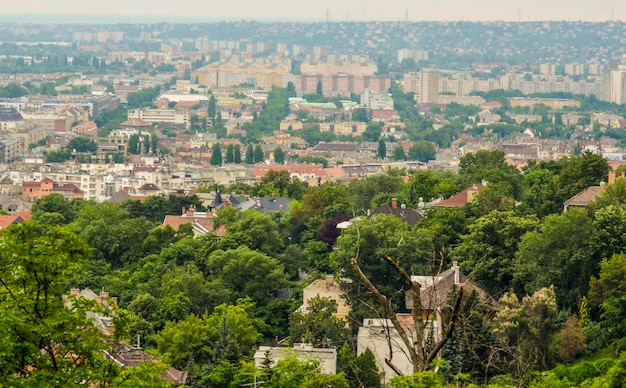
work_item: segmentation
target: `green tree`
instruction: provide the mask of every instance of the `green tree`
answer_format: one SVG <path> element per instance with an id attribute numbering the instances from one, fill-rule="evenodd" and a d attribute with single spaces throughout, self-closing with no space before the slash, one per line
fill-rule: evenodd
<path id="1" fill-rule="evenodd" d="M 477 220 L 469 226 L 469 234 L 464 237 L 461 245 L 454 251 L 454 255 L 458 257 L 462 268 L 469 277 L 477 281 L 487 291 L 492 295 L 500 295 L 511 288 L 514 275 L 514 267 L 515 257 L 521 237 L 530 231 L 536 230 L 539 226 L 539 220 L 533 216 L 525 217 L 517 216 L 512 212 L 505 212 L 493 211 Z"/>
<path id="2" fill-rule="evenodd" d="M 417 372 L 409 376 L 395 376 L 388 381 L 390 385 L 396 388 L 445 388 L 443 377 L 435 371 L 425 371 L 423 372 Z"/>
<path id="3" fill-rule="evenodd" d="M 209 279 L 221 278 L 228 289 L 232 290 L 236 297 L 249 297 L 260 303 L 268 303 L 272 293 L 287 285 L 287 280 L 282 267 L 277 260 L 247 247 L 242 246 L 235 249 L 213 251 L 207 261 L 207 269 L 209 273 Z"/>
<path id="4" fill-rule="evenodd" d="M 494 323 L 494 331 L 503 345 L 508 348 L 514 355 L 511 360 L 510 370 L 516 375 L 520 376 L 527 372 L 530 368 L 539 367 L 543 370 L 547 370 L 550 366 L 550 347 L 557 328 L 555 321 L 558 313 L 555 293 L 553 287 L 539 289 L 530 296 L 526 296 L 520 301 L 514 293 L 506 293 L 499 301 L 501 308 Z"/>
<path id="5" fill-rule="evenodd" d="M 626 255 L 620 253 L 614 255 L 609 259 L 604 258 L 600 263 L 600 268 L 599 275 L 591 277 L 589 284 L 588 300 L 591 308 L 597 308 L 606 301 L 622 297 L 626 294 Z"/>
<path id="6" fill-rule="evenodd" d="M 216 115 L 216 100 L 214 95 L 211 95 L 209 99 L 208 107 L 207 109 L 208 117 L 212 119 L 214 119 Z"/>
<path id="7" fill-rule="evenodd" d="M 139 136 L 136 134 L 134 134 L 129 137 L 128 146 L 128 153 L 136 155 L 140 153 L 140 151 Z"/>
<path id="8" fill-rule="evenodd" d="M 314 347 L 323 348 L 333 347 L 338 349 L 347 338 L 348 332 L 344 321 L 332 315 L 337 312 L 337 303 L 327 298 L 317 296 L 308 301 L 308 308 L 306 312 L 294 312 L 290 318 L 290 342 L 312 343 Z"/>
<path id="9" fill-rule="evenodd" d="M 377 387 L 381 385 L 382 376 L 377 367 L 375 357 L 371 350 L 368 348 L 357 357 L 351 349 L 347 342 L 345 343 L 338 353 L 341 372 L 345 374 L 347 380 L 351 388 L 360 388 Z"/>
<path id="10" fill-rule="evenodd" d="M 364 122 L 370 122 L 370 117 L 368 109 L 364 108 L 356 108 L 352 113 L 351 118 L 353 121 Z"/>
<path id="11" fill-rule="evenodd" d="M 151 149 L 153 154 L 157 154 L 158 152 L 158 138 L 155 133 L 150 136 L 151 145 Z"/>
<path id="12" fill-rule="evenodd" d="M 588 152 L 578 156 L 572 156 L 561 159 L 560 164 L 562 168 L 556 180 L 556 196 L 558 201 L 563 202 L 590 186 L 599 185 L 602 181 L 606 182 L 608 173 L 610 167 L 607 161 L 603 156 Z"/>
<path id="13" fill-rule="evenodd" d="M 258 144 L 257 144 L 254 149 L 254 163 L 258 163 L 263 161 L 265 160 L 265 156 L 263 151 L 260 145 Z"/>
<path id="14" fill-rule="evenodd" d="M 402 146 L 401 145 L 397 145 L 394 149 L 392 158 L 397 161 L 404 160 L 407 158 L 404 150 Z"/>
<path id="15" fill-rule="evenodd" d="M 34 221 L 39 221 L 44 214 L 49 213 L 55 213 L 60 214 L 63 218 L 65 223 L 69 223 L 72 222 L 78 210 L 78 204 L 83 202 L 81 201 L 77 201 L 75 202 L 66 200 L 61 194 L 50 194 L 39 199 L 34 203 L 31 210 Z"/>
<path id="16" fill-rule="evenodd" d="M 431 142 L 425 141 L 418 141 L 409 148 L 408 155 L 408 160 L 418 160 L 423 162 L 427 162 L 435 159 L 436 151 L 435 145 Z"/>
<path id="17" fill-rule="evenodd" d="M 323 96 L 323 91 L 322 82 L 320 81 L 317 82 L 316 90 L 316 94 L 319 96 Z"/>
<path id="18" fill-rule="evenodd" d="M 386 174 L 379 174 L 365 178 L 352 181 L 346 189 L 351 198 L 356 212 L 360 214 L 366 214 L 368 210 L 372 210 L 373 201 L 378 195 L 385 194 L 394 194 L 401 190 L 402 186 L 402 179 L 400 175 L 390 172 Z"/>
<path id="19" fill-rule="evenodd" d="M 274 161 L 279 164 L 284 164 L 285 156 L 285 154 L 281 147 L 277 147 L 274 151 Z"/>
<path id="20" fill-rule="evenodd" d="M 226 163 L 233 163 L 235 160 L 235 147 L 232 143 L 228 145 L 226 151 Z"/>
<path id="21" fill-rule="evenodd" d="M 221 166 L 222 164 L 222 157 L 221 148 L 219 144 L 220 143 L 215 143 L 212 148 L 211 155 L 210 164 L 214 166 Z"/>
<path id="22" fill-rule="evenodd" d="M 248 144 L 245 156 L 246 164 L 255 164 L 254 157 L 254 149 L 252 144 Z"/>
<path id="23" fill-rule="evenodd" d="M 321 373 L 321 362 L 317 359 L 308 359 L 300 360 L 294 355 L 279 360 L 271 371 L 271 377 L 264 385 L 272 388 L 289 387 L 296 387 L 319 388 L 325 387 L 340 388 L 348 388 L 349 386 L 343 375 L 333 375 L 327 376 Z"/>
<path id="24" fill-rule="evenodd" d="M 97 310 L 97 306 L 82 299 L 70 299 L 73 308 L 66 308 L 62 297 L 66 291 L 66 281 L 83 269 L 90 249 L 78 236 L 64 228 L 39 225 L 29 222 L 5 228 L 1 233 L 3 242 L 0 248 L 0 324 L 3 328 L 0 334 L 0 386 L 45 386 L 53 382 L 59 386 L 76 386 L 87 383 L 94 383 L 103 377 L 107 379 L 109 365 L 102 352 L 106 349 L 112 351 L 103 341 L 103 336 L 87 316 L 87 311 Z"/>
<path id="25" fill-rule="evenodd" d="M 237 164 L 239 164 L 242 162 L 241 153 L 241 149 L 239 145 L 238 145 L 234 147 L 234 151 L 233 162 Z"/>
<path id="26" fill-rule="evenodd" d="M 255 305 L 248 299 L 242 299 L 235 305 L 224 304 L 216 307 L 212 314 L 200 317 L 192 315 L 183 320 L 176 322 L 168 322 L 163 330 L 155 337 L 159 352 L 165 361 L 177 368 L 185 368 L 191 355 L 200 368 L 212 365 L 218 365 L 225 359 L 227 348 L 231 342 L 237 345 L 242 355 L 251 356 L 254 348 L 261 341 L 261 336 L 257 329 L 261 322 L 251 314 Z"/>
<path id="27" fill-rule="evenodd" d="M 374 142 L 379 140 L 382 128 L 382 127 L 381 123 L 377 122 L 372 122 L 367 125 L 367 126 L 365 131 L 362 136 L 365 141 L 369 141 Z"/>
<path id="28" fill-rule="evenodd" d="M 410 230 L 402 220 L 389 215 L 379 215 L 368 220 L 357 221 L 349 228 L 343 231 L 338 240 L 339 247 L 331 253 L 331 265 L 336 272 L 342 273 L 342 286 L 346 292 L 346 299 L 352 307 L 351 316 L 357 322 L 368 316 L 383 316 L 391 321 L 403 344 L 414 371 L 424 371 L 436 356 L 450 337 L 456 321 L 460 302 L 463 292 L 459 291 L 450 311 L 447 322 L 441 322 L 445 335 L 431 346 L 427 346 L 424 329 L 424 321 L 428 311 L 422 309 L 420 285 L 411 280 L 411 274 L 419 273 L 424 274 L 432 273 L 432 269 L 442 265 L 435 262 L 433 255 L 432 237 L 426 230 Z M 396 314 L 403 307 L 406 289 L 412 297 L 411 316 L 415 329 L 410 338 L 401 326 Z"/>
<path id="29" fill-rule="evenodd" d="M 378 142 L 378 152 L 377 154 L 378 158 L 385 160 L 387 156 L 387 150 L 386 143 L 384 139 L 380 139 Z"/>
<path id="30" fill-rule="evenodd" d="M 93 153 L 97 151 L 98 147 L 97 143 L 93 140 L 88 138 L 79 136 L 71 139 L 67 146 L 67 148 L 71 150 L 75 150 L 78 152 L 89 152 Z"/>
<path id="31" fill-rule="evenodd" d="M 490 183 L 499 183 L 505 194 L 519 200 L 522 194 L 521 175 L 519 171 L 513 166 L 507 163 L 503 151 L 489 151 L 481 150 L 475 153 L 469 153 L 460 158 L 459 165 L 459 175 L 463 186 L 468 187 L 473 184 L 486 180 Z"/>
<path id="32" fill-rule="evenodd" d="M 596 271 L 597 263 L 589 249 L 588 242 L 593 232 L 592 221 L 584 210 L 572 209 L 560 215 L 549 215 L 538 230 L 530 231 L 523 236 L 519 244 L 514 266 L 514 282 L 518 285 L 522 285 L 525 292 L 532 293 L 543 287 L 548 287 L 553 285 L 560 308 L 576 312 L 578 299 L 587 294 L 587 288 L 591 277 Z"/>

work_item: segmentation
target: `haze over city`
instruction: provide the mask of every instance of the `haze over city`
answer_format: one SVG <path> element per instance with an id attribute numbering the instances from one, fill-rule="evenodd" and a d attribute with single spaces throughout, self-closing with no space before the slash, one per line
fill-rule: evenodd
<path id="1" fill-rule="evenodd" d="M 174 2 L 166 0 L 153 0 L 147 8 L 144 3 L 115 0 L 90 4 L 87 8 L 80 0 L 65 0 L 61 4 L 42 0 L 35 0 L 27 2 L 15 2 L 5 5 L 0 20 L 30 21 L 34 18 L 38 21 L 51 21 L 94 22 L 102 20 L 132 22 L 139 20 L 187 21 L 232 19 L 277 20 L 328 20 L 332 21 L 355 20 L 398 20 L 421 21 L 427 20 L 440 21 L 454 20 L 481 21 L 504 20 L 508 21 L 567 20 L 601 21 L 626 19 L 626 4 L 621 2 L 613 3 L 605 1 L 595 2 L 584 0 L 573 1 L 559 0 L 548 2 L 539 0 L 515 1 L 479 0 L 469 2 L 462 0 L 447 0 L 427 3 L 404 0 L 390 0 L 383 2 L 374 2 L 361 0 L 302 2 L 294 2 L 282 0 L 270 0 L 263 2 L 251 0 L 235 0 L 228 3 L 213 1 L 185 0 Z"/>

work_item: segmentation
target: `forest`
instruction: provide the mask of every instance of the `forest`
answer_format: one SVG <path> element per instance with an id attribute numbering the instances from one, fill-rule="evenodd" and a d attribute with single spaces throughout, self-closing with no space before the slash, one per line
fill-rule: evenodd
<path id="1" fill-rule="evenodd" d="M 588 152 L 549 162 L 531 162 L 521 171 L 507 164 L 501 151 L 481 151 L 462 157 L 458 173 L 394 170 L 347 183 L 331 182 L 310 186 L 282 172 L 271 172 L 254 186 L 238 185 L 227 190 L 256 196 L 290 197 L 293 201 L 287 211 L 267 214 L 254 210 L 243 211 L 230 207 L 215 212 L 214 228 L 226 227 L 224 235 L 195 236 L 190 223 L 176 230 L 162 225 L 165 215 L 180 215 L 182 207 L 205 210 L 197 196 L 150 197 L 143 202 L 130 200 L 120 203 L 67 200 L 57 194 L 44 197 L 33 204 L 31 221 L 1 230 L 0 263 L 0 325 L 6 328 L 0 335 L 0 386 L 41 386 L 41 382 L 56 381 L 55 386 L 168 386 L 158 378 L 165 365 L 189 372 L 187 387 L 237 387 L 261 379 L 269 387 L 377 387 L 383 380 L 370 352 L 356 355 L 356 333 L 365 318 L 388 317 L 390 312 L 406 312 L 403 295 L 411 289 L 404 274 L 435 275 L 458 261 L 462 272 L 484 293 L 459 291 L 450 297 L 446 337 L 430 358 L 416 358 L 413 375 L 392 377 L 389 387 L 475 386 L 586 387 L 622 386 L 626 360 L 619 352 L 626 341 L 626 181 L 620 168 L 614 183 L 607 183 L 611 166 L 600 156 Z M 258 369 L 251 358 L 257 346 L 288 337 L 287 344 L 303 342 L 338 349 L 338 375 L 322 375 L 319 364 L 291 357 Z M 85 313 L 98 307 L 76 299 L 73 309 L 64 308 L 62 298 L 71 288 L 105 290 L 119 300 L 111 318 L 115 321 L 114 339 L 91 328 Z M 351 310 L 346 323 L 335 317 L 337 302 L 318 297 L 305 315 L 299 311 L 304 286 L 331 273 L 339 279 Z M 139 334 L 141 348 L 164 362 L 120 370 L 102 355 L 114 341 L 134 342 Z M 421 206 L 422 219 L 413 226 L 391 215 L 370 216 L 373 210 L 393 199 L 411 210 Z M 449 197 L 481 181 L 485 186 L 463 207 L 430 207 L 432 200 Z M 564 209 L 564 202 L 592 185 L 604 189 L 587 207 Z M 428 354 L 433 345 L 419 342 L 417 354 Z M 337 223 L 352 219 L 353 225 L 339 233 Z M 383 298 L 371 291 L 373 285 Z"/>

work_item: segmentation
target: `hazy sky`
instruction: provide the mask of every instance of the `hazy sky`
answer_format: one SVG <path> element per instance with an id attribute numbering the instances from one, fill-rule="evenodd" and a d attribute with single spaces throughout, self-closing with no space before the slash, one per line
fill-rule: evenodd
<path id="1" fill-rule="evenodd" d="M 142 0 L 106 0 L 102 1 L 70 0 L 0 0 L 0 7 L 3 13 L 16 14 L 50 13 L 57 14 L 108 14 L 124 15 L 123 21 L 133 21 L 133 15 L 157 16 L 166 15 L 178 18 L 188 16 L 196 20 L 201 17 L 211 20 L 222 19 L 325 20 L 327 9 L 331 20 L 404 20 L 407 13 L 409 21 L 434 20 L 465 20 L 469 21 L 502 20 L 576 20 L 599 21 L 610 20 L 613 14 L 614 20 L 626 20 L 626 1 L 622 0 L 605 1 L 579 0 L 383 0 L 376 1 L 366 0 L 299 0 Z"/>

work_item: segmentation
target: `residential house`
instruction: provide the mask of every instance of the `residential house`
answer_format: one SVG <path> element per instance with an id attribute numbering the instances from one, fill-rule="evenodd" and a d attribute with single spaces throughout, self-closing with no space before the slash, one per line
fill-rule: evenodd
<path id="1" fill-rule="evenodd" d="M 487 125 L 496 123 L 500 120 L 501 116 L 497 114 L 493 113 L 490 110 L 486 109 L 478 113 L 477 117 L 477 121 L 478 125 Z"/>
<path id="2" fill-rule="evenodd" d="M 332 315 L 336 317 L 347 321 L 350 310 L 350 307 L 342 296 L 345 293 L 338 282 L 334 278 L 334 274 L 327 274 L 324 279 L 317 279 L 303 289 L 303 305 L 297 310 L 302 313 L 308 313 L 309 304 L 310 300 L 316 297 L 328 298 L 331 301 L 337 303 L 337 312 Z"/>
<path id="3" fill-rule="evenodd" d="M 321 361 L 321 372 L 325 374 L 337 374 L 337 351 L 333 348 L 314 348 L 312 344 L 305 344 L 295 343 L 293 348 L 281 347 L 260 346 L 254 356 L 255 365 L 259 368 L 264 367 L 264 362 L 268 357 L 271 361 L 270 367 L 275 366 L 277 362 L 291 355 L 295 355 L 299 359 L 303 360 L 310 359 L 316 359 Z"/>
<path id="4" fill-rule="evenodd" d="M 21 223 L 25 221 L 18 215 L 0 215 L 0 229 L 5 229 L 12 225 Z"/>
<path id="5" fill-rule="evenodd" d="M 464 207 L 467 203 L 471 202 L 477 193 L 484 187 L 484 183 L 476 183 L 470 187 L 445 200 L 442 200 L 434 204 L 435 207 Z"/>
<path id="6" fill-rule="evenodd" d="M 32 201 L 33 201 L 51 194 L 61 194 L 67 199 L 80 199 L 84 198 L 84 192 L 79 187 L 72 183 L 58 183 L 49 178 L 44 178 L 38 182 L 37 181 L 31 182 L 26 181 L 22 182 L 23 194 Z"/>
<path id="7" fill-rule="evenodd" d="M 443 335 L 444 309 L 449 306 L 450 296 L 456 289 L 463 289 L 465 293 L 476 291 L 482 301 L 490 301 L 486 293 L 460 272 L 457 262 L 454 262 L 451 268 L 439 274 L 431 276 L 411 276 L 411 280 L 421 284 L 420 295 L 422 314 L 425 326 L 422 338 L 425 339 L 431 337 L 436 341 L 440 340 Z M 396 374 L 385 360 L 391 359 L 394 365 L 404 374 L 413 374 L 413 367 L 407 349 L 398 332 L 389 319 L 373 318 L 364 320 L 363 326 L 359 330 L 357 340 L 357 353 L 361 355 L 368 347 L 374 354 L 377 366 L 384 374 L 385 383 Z M 417 338 L 414 319 L 411 313 L 398 313 L 397 317 L 403 330 L 412 343 L 416 343 Z M 411 292 L 406 292 L 405 297 L 405 305 L 408 310 L 413 310 L 413 300 Z"/>
<path id="8" fill-rule="evenodd" d="M 377 215 L 382 214 L 392 215 L 402 220 L 411 226 L 413 226 L 424 217 L 417 210 L 408 208 L 403 204 L 398 206 L 396 197 L 392 199 L 390 204 L 383 204 L 381 205 L 371 213 L 372 217 Z"/>
<path id="9" fill-rule="evenodd" d="M 213 213 L 207 212 L 198 212 L 193 209 L 183 209 L 181 216 L 170 215 L 166 215 L 161 227 L 168 225 L 177 231 L 182 224 L 191 224 L 193 229 L 194 235 L 196 237 L 204 235 L 208 233 L 212 233 L 219 237 L 223 237 L 226 232 L 225 226 L 221 226 L 215 230 L 214 223 Z"/>
<path id="10" fill-rule="evenodd" d="M 153 361 L 159 362 L 160 360 L 142 351 L 139 344 L 132 346 L 119 341 L 113 348 L 113 352 L 103 352 L 107 357 L 114 361 L 123 368 L 131 367 L 135 367 L 144 362 Z M 111 312 L 117 303 L 117 297 L 110 297 L 108 292 L 102 291 L 98 294 L 87 288 L 82 290 L 76 288 L 72 288 L 69 295 L 73 298 L 84 298 L 95 302 L 107 311 Z M 99 312 L 87 312 L 87 317 L 92 321 L 93 325 L 106 335 L 112 335 L 115 330 L 114 322 L 110 315 Z M 176 385 L 185 385 L 188 373 L 171 367 L 163 371 L 161 378 L 170 382 Z M 73 304 L 72 299 L 64 295 L 63 300 L 66 307 L 71 309 Z"/>

